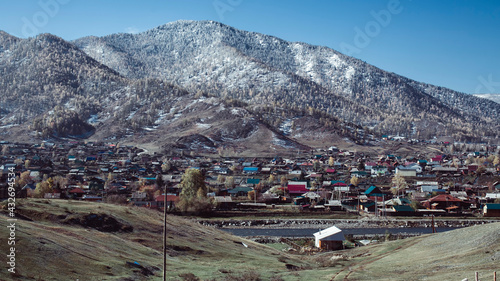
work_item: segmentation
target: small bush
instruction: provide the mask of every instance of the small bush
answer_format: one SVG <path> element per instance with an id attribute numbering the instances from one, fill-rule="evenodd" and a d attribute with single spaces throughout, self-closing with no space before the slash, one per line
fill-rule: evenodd
<path id="1" fill-rule="evenodd" d="M 237 273 L 231 274 L 223 278 L 222 281 L 261 281 L 260 275 L 258 272 L 254 271 L 247 271 L 239 274 Z"/>
<path id="2" fill-rule="evenodd" d="M 114 204 L 123 205 L 127 204 L 127 197 L 124 195 L 110 195 L 106 197 L 106 203 Z"/>
<path id="3" fill-rule="evenodd" d="M 272 276 L 270 280 L 271 281 L 284 281 L 284 279 L 279 276 Z"/>
<path id="4" fill-rule="evenodd" d="M 278 261 L 283 263 L 287 263 L 287 259 L 283 256 L 280 256 L 278 259 Z"/>
<path id="5" fill-rule="evenodd" d="M 179 277 L 184 278 L 181 280 L 186 281 L 199 281 L 201 280 L 192 273 L 185 273 L 183 274 L 179 274 Z"/>

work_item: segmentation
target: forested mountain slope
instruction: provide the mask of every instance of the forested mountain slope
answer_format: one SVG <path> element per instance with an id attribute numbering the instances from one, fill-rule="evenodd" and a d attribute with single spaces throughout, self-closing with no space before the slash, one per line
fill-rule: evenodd
<path id="1" fill-rule="evenodd" d="M 267 104 L 292 109 L 303 109 L 314 108 L 335 117 L 364 126 L 375 127 L 379 132 L 396 133 L 417 137 L 446 131 L 457 136 L 464 134 L 477 134 L 474 129 L 483 130 L 487 123 L 498 127 L 500 108 L 498 104 L 444 88 L 425 84 L 377 68 L 357 59 L 349 57 L 329 48 L 282 40 L 275 37 L 252 32 L 243 31 L 212 21 L 177 21 L 137 34 L 115 34 L 99 38 L 89 37 L 76 40 L 75 44 L 94 58 L 127 76 L 136 78 L 151 77 L 163 78 L 192 91 L 202 90 L 222 97 L 231 97 L 253 104 Z"/>

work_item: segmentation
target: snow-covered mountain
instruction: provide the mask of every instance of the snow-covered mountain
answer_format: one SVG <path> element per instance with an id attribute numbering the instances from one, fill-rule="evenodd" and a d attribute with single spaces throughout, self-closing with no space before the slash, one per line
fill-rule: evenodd
<path id="1" fill-rule="evenodd" d="M 58 137 L 86 138 L 92 135 L 92 140 L 105 141 L 123 141 L 137 144 L 149 143 L 170 152 L 184 149 L 225 154 L 246 151 L 253 153 L 293 148 L 308 148 L 286 137 L 277 129 L 263 122 L 250 106 L 238 101 L 227 101 L 195 92 L 191 93 L 164 80 L 152 78 L 136 79 L 127 78 L 90 57 L 73 44 L 53 35 L 44 34 L 28 39 L 20 39 L 0 31 L 0 135 L 2 140 L 30 142 L 39 138 Z M 248 144 L 260 143 L 253 147 Z"/>
<path id="2" fill-rule="evenodd" d="M 500 104 L 500 94 L 475 94 L 474 96 L 481 98 L 488 99 Z"/>
<path id="3" fill-rule="evenodd" d="M 385 71 L 354 58 L 342 54 L 330 48 L 295 42 L 290 42 L 271 36 L 239 30 L 213 21 L 177 21 L 137 34 L 115 34 L 103 37 L 86 37 L 73 42 L 92 57 L 128 77 L 137 78 L 152 77 L 161 78 L 192 91 L 204 91 L 225 98 L 235 98 L 249 103 L 301 109 L 313 108 L 350 122 L 365 126 L 374 127 L 380 132 L 410 134 L 427 132 L 430 126 L 432 133 L 446 130 L 464 133 L 472 133 L 473 128 L 483 128 L 481 124 L 499 125 L 500 108 L 498 104 L 448 89 L 419 82 Z"/>
<path id="4" fill-rule="evenodd" d="M 42 34 L 34 38 L 20 39 L 0 31 L 0 135 L 12 137 L 19 126 L 17 137 L 32 136 L 25 133 L 36 131 L 45 136 L 54 135 L 88 136 L 91 132 L 99 140 L 113 139 L 146 142 L 151 141 L 166 148 L 186 147 L 191 148 L 246 150 L 249 143 L 257 143 L 257 149 L 296 148 L 304 144 L 312 146 L 346 138 L 362 143 L 369 142 L 371 133 L 406 135 L 413 138 L 423 138 L 444 135 L 462 139 L 498 137 L 500 105 L 495 102 L 412 80 L 380 69 L 329 48 L 282 40 L 271 36 L 239 30 L 213 21 L 177 21 L 137 34 L 115 34 L 103 37 L 88 37 L 69 42 L 51 34 Z"/>

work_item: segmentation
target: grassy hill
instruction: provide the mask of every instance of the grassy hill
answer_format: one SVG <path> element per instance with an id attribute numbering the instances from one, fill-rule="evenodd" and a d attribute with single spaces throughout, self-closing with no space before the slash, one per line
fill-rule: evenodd
<path id="1" fill-rule="evenodd" d="M 481 277 L 487 279 L 497 270 L 500 257 L 500 223 L 490 224 L 434 235 L 429 235 L 337 252 L 332 252 L 311 256 L 285 253 L 264 245 L 258 244 L 209 227 L 205 227 L 185 218 L 169 216 L 167 224 L 167 280 L 343 280 L 346 276 L 350 280 L 459 280 L 466 278 L 473 279 L 475 270 L 481 272 Z M 162 216 L 160 212 L 134 207 L 74 201 L 28 199 L 16 201 L 18 217 L 16 232 L 16 275 L 7 272 L 6 258 L 8 247 L 5 238 L 9 235 L 5 213 L 0 221 L 1 280 L 162 280 Z"/>
<path id="2" fill-rule="evenodd" d="M 106 204 L 75 201 L 43 200 L 18 200 L 17 205 L 17 213 L 29 220 L 17 220 L 16 247 L 17 253 L 16 266 L 17 276 L 12 280 L 161 280 L 162 268 L 162 242 L 163 216 L 160 212 L 139 208 Z M 269 247 L 230 235 L 213 228 L 204 227 L 189 220 L 169 215 L 167 226 L 168 248 L 167 268 L 168 280 L 183 280 L 182 276 L 195 275 L 203 280 L 213 278 L 219 280 L 228 276 L 259 273 L 262 278 L 269 278 L 274 275 L 287 271 L 286 263 L 299 267 L 311 267 L 313 263 L 302 260 L 298 257 L 279 252 Z M 0 280 L 8 280 L 11 276 L 7 271 L 3 253 L 7 253 L 7 243 L 1 243 L 0 248 L 2 255 L 2 270 L 0 274 Z M 2 218 L 0 236 L 7 237 L 6 219 Z M 138 262 L 141 266 L 134 266 L 127 263 Z M 264 264 L 266 270 L 261 270 Z"/>
<path id="3" fill-rule="evenodd" d="M 437 234 L 430 234 L 408 239 L 393 241 L 371 246 L 358 248 L 345 254 L 342 258 L 350 261 L 330 280 L 461 280 L 465 279 L 474 280 L 476 270 L 481 280 L 493 280 L 493 273 L 500 270 L 500 223 L 490 223 Z"/>

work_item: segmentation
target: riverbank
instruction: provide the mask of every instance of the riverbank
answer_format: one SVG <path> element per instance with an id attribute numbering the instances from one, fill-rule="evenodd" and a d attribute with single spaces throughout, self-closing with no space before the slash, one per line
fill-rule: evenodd
<path id="1" fill-rule="evenodd" d="M 200 224 L 217 228 L 278 228 L 289 228 L 302 229 L 312 228 L 317 229 L 326 228 L 334 225 L 340 228 L 394 228 L 432 228 L 432 218 L 403 219 L 397 218 L 384 218 L 366 217 L 359 219 L 261 219 L 235 220 L 231 219 L 227 220 L 197 220 Z M 434 227 L 444 227 L 459 228 L 496 222 L 500 222 L 498 219 L 448 219 L 434 218 Z"/>

